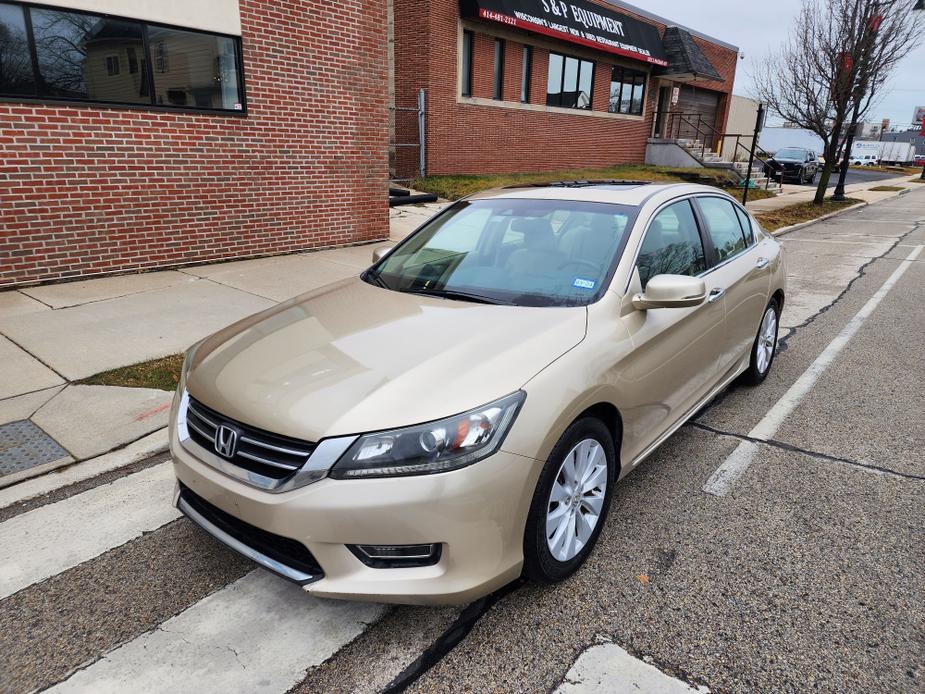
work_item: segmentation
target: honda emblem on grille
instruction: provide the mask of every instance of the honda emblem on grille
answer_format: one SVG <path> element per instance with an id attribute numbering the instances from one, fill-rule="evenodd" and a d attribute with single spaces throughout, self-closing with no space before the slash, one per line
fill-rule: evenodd
<path id="1" fill-rule="evenodd" d="M 238 442 L 238 430 L 223 424 L 218 427 L 215 434 L 214 443 L 214 447 L 217 453 L 226 458 L 232 458 L 235 454 Z"/>

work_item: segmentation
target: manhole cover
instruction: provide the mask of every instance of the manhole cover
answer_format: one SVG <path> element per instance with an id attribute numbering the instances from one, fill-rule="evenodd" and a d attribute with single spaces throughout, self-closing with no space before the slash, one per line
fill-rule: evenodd
<path id="1" fill-rule="evenodd" d="M 29 420 L 24 420 L 0 425 L 0 477 L 11 474 L 67 457 L 68 453 L 46 433 Z"/>

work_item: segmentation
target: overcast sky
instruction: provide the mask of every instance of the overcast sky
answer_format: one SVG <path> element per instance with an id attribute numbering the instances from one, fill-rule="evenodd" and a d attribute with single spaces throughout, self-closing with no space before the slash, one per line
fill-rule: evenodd
<path id="1" fill-rule="evenodd" d="M 740 0 L 630 0 L 636 5 L 649 11 L 739 47 L 745 54 L 745 59 L 738 62 L 734 93 L 752 97 L 750 75 L 758 61 L 784 40 L 800 5 L 800 0 L 774 0 L 762 2 L 744 2 Z M 899 65 L 884 97 L 867 118 L 877 123 L 883 118 L 890 118 L 892 124 L 905 126 L 910 124 L 915 106 L 925 106 L 925 46 L 920 46 Z M 911 3 L 915 0 L 901 0 Z"/>

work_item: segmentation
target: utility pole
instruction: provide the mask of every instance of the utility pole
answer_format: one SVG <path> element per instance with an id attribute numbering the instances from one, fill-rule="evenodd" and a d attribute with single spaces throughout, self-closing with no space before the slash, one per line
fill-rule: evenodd
<path id="1" fill-rule="evenodd" d="M 743 184 L 743 193 L 742 202 L 743 206 L 746 204 L 751 180 L 752 169 L 754 162 L 754 155 L 760 133 L 763 127 L 765 112 L 765 104 L 759 103 L 756 117 L 756 121 L 749 156 L 748 166 L 746 178 Z M 923 170 L 923 177 L 925 177 L 925 170 Z"/>

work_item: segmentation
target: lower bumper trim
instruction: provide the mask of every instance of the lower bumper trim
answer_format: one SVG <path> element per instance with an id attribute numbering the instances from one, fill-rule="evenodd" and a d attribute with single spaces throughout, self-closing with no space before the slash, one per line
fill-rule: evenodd
<path id="1" fill-rule="evenodd" d="M 324 574 L 311 574 L 287 565 L 250 546 L 227 532 L 209 519 L 193 506 L 185 496 L 191 492 L 181 486 L 182 490 L 177 501 L 177 508 L 193 522 L 226 546 L 282 577 L 301 585 L 309 584 L 322 578 Z"/>

